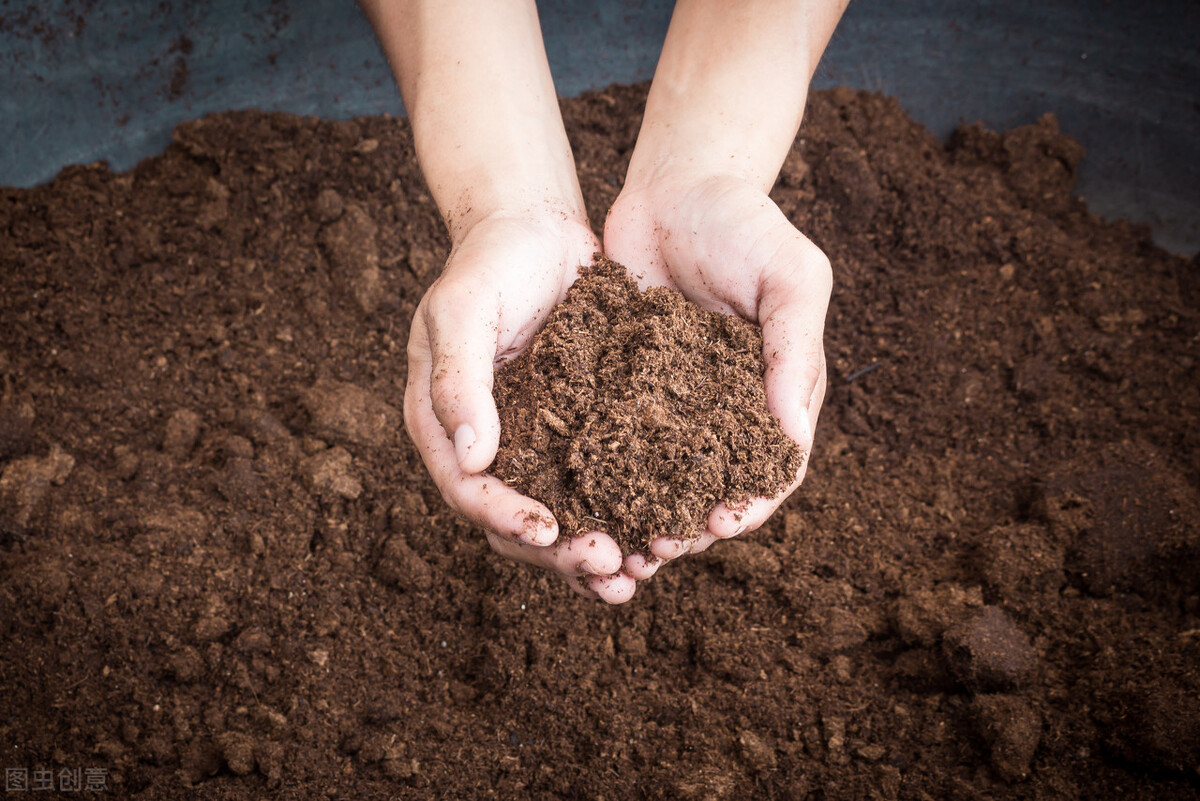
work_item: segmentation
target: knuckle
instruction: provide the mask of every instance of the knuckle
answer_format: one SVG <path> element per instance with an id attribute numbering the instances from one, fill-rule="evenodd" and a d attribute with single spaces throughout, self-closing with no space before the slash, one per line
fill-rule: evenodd
<path id="1" fill-rule="evenodd" d="M 825 375 L 825 363 L 817 356 L 810 354 L 803 359 L 802 366 L 803 376 L 809 385 L 815 389 Z"/>
<path id="2" fill-rule="evenodd" d="M 425 321 L 430 330 L 437 330 L 438 321 L 453 321 L 468 313 L 473 314 L 477 313 L 487 294 L 486 284 L 481 284 L 480 277 L 476 276 L 473 280 L 444 273 L 430 287 L 422 300 L 425 310 Z"/>
<path id="3" fill-rule="evenodd" d="M 453 379 L 453 369 L 446 365 L 440 371 L 436 365 L 430 385 L 430 396 L 434 409 L 443 413 L 457 406 L 460 394 L 456 383 Z"/>
<path id="4" fill-rule="evenodd" d="M 412 330 L 409 337 L 406 347 L 406 355 L 409 367 L 410 374 L 415 374 L 414 366 L 418 364 L 422 357 L 428 353 L 429 347 L 427 338 L 418 334 L 417 330 Z"/>
<path id="5" fill-rule="evenodd" d="M 419 441 L 416 404 L 414 397 L 414 393 L 410 388 L 405 394 L 402 409 L 403 418 L 405 430 L 415 444 Z"/>
<path id="6" fill-rule="evenodd" d="M 806 260 L 806 271 L 809 281 L 826 296 L 832 294 L 833 282 L 833 273 L 831 261 L 825 253 L 810 243 L 811 252 Z"/>
<path id="7" fill-rule="evenodd" d="M 486 540 L 491 550 L 498 555 L 506 557 L 509 555 L 502 542 L 497 536 L 490 532 L 486 532 Z"/>
<path id="8" fill-rule="evenodd" d="M 451 314 L 461 302 L 461 293 L 456 291 L 454 284 L 443 279 L 439 279 L 430 287 L 423 300 L 425 307 L 425 314 L 428 319 L 439 320 Z"/>
<path id="9" fill-rule="evenodd" d="M 419 407 L 420 401 L 412 387 L 409 387 L 405 394 L 402 406 L 402 416 L 405 430 L 413 443 L 424 460 L 428 463 L 429 453 L 428 433 L 422 425 L 422 419 Z"/>
<path id="10" fill-rule="evenodd" d="M 463 507 L 461 500 L 453 491 L 450 487 L 439 486 L 439 490 L 446 505 L 459 517 L 474 523 L 471 515 L 467 514 Z"/>
<path id="11" fill-rule="evenodd" d="M 413 316 L 406 345 L 406 355 L 410 383 L 415 375 L 419 374 L 421 366 L 428 363 L 430 351 L 429 333 L 425 318 L 427 311 L 427 303 L 424 297 L 419 304 Z"/>

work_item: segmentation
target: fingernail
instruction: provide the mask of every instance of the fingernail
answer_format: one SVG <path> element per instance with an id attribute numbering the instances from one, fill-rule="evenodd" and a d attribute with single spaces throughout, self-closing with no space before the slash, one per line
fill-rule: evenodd
<path id="1" fill-rule="evenodd" d="M 530 536 L 530 544 L 542 547 L 549 545 L 556 541 L 557 536 L 552 526 L 544 525 L 540 525 L 531 531 Z"/>
<path id="2" fill-rule="evenodd" d="M 457 460 L 461 465 L 467 457 L 471 448 L 476 440 L 476 435 L 472 427 L 468 424 L 463 423 L 455 430 L 454 437 L 454 443 Z"/>
<path id="3" fill-rule="evenodd" d="M 523 531 L 517 535 L 528 544 L 538 546 L 544 546 L 552 543 L 558 538 L 553 522 L 533 513 L 525 515 L 525 525 Z"/>
<path id="4" fill-rule="evenodd" d="M 739 536 L 747 530 L 747 525 L 743 524 L 736 529 L 733 536 Z"/>
<path id="5" fill-rule="evenodd" d="M 579 566 L 582 571 L 595 576 L 603 575 L 586 560 L 582 560 L 579 564 Z"/>

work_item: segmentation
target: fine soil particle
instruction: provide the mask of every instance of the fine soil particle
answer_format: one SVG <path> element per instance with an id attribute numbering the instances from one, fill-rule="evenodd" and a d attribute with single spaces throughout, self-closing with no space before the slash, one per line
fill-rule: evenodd
<path id="1" fill-rule="evenodd" d="M 118 175 L 99 165 L 69 168 L 44 187 L 0 190 L 0 729 L 5 769 L 103 770 L 109 798 L 160 798 L 1053 799 L 1194 799 L 1200 791 L 1200 263 L 1155 249 L 1145 229 L 1094 218 L 1071 192 L 1080 150 L 1048 119 L 1002 134 L 967 125 L 946 145 L 910 120 L 892 98 L 841 90 L 813 93 L 804 126 L 770 196 L 832 259 L 836 282 L 825 343 L 831 379 L 806 482 L 761 529 L 670 564 L 618 609 L 577 598 L 557 579 L 492 555 L 480 533 L 445 507 L 401 425 L 408 320 L 449 250 L 442 223 L 417 167 L 407 122 L 385 117 L 334 122 L 255 112 L 220 114 L 178 127 L 167 152 Z M 613 87 L 562 104 L 591 219 L 599 222 L 616 196 L 640 122 L 646 87 Z"/>
<path id="2" fill-rule="evenodd" d="M 717 501 L 736 509 L 755 497 L 774 497 L 794 481 L 804 457 L 767 409 L 763 381 L 762 337 L 756 328 L 738 317 L 702 310 L 671 288 L 654 287 L 642 292 L 620 264 L 599 257 L 581 276 L 524 353 L 497 371 L 494 392 L 500 415 L 501 440 L 492 471 L 509 485 L 547 505 L 568 537 L 595 530 L 609 533 L 626 553 L 647 550 L 652 538 L 662 536 L 693 540 L 701 534 Z"/>

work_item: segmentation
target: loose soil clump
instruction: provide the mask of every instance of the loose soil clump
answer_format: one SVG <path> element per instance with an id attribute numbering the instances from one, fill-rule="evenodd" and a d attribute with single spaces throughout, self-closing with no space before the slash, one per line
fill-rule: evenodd
<path id="1" fill-rule="evenodd" d="M 523 354 L 497 371 L 494 394 L 500 411 L 501 441 L 492 472 L 507 483 L 548 506 L 566 537 L 597 530 L 611 534 L 626 553 L 646 550 L 654 537 L 667 536 L 693 541 L 704 530 L 708 514 L 719 501 L 735 509 L 755 497 L 778 495 L 793 481 L 803 462 L 803 456 L 767 409 L 763 381 L 762 336 L 756 327 L 738 317 L 702 310 L 668 287 L 640 290 L 622 265 L 600 257 L 579 279 Z"/>
<path id="2" fill-rule="evenodd" d="M 805 483 L 762 528 L 671 564 L 617 609 L 574 596 L 559 580 L 492 555 L 484 538 L 442 503 L 401 423 L 408 321 L 449 250 L 441 219 L 419 173 L 407 122 L 382 117 L 335 122 L 253 111 L 214 115 L 179 127 L 167 152 L 119 175 L 100 165 L 69 167 L 45 187 L 0 190 L 0 732 L 5 770 L 101 770 L 111 798 L 279 798 L 936 799 L 1197 798 L 1200 732 L 1200 262 L 1156 249 L 1144 228 L 1096 219 L 1071 190 L 1081 151 L 1049 118 L 1000 134 L 969 125 L 944 144 L 882 95 L 840 90 L 813 93 L 804 126 L 770 196 L 830 257 L 836 274 L 825 345 L 831 378 Z M 591 220 L 600 221 L 616 196 L 640 122 L 646 87 L 614 87 L 562 103 Z"/>

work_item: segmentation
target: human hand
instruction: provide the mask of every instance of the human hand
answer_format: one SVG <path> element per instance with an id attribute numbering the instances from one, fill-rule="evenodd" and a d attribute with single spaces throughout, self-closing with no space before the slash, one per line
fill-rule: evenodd
<path id="1" fill-rule="evenodd" d="M 405 425 L 446 502 L 458 513 L 485 529 L 491 548 L 501 555 L 562 574 L 577 592 L 615 604 L 630 599 L 636 583 L 622 572 L 621 548 L 607 535 L 597 532 L 559 541 L 557 521 L 543 504 L 522 495 L 485 471 L 495 458 L 501 429 L 492 393 L 494 367 L 522 352 L 577 276 L 577 266 L 589 262 L 599 245 L 585 222 L 556 211 L 515 216 L 492 215 L 473 222 L 456 243 L 442 273 L 422 299 L 415 313 L 408 344 L 408 377 L 404 405 Z"/>
<path id="2" fill-rule="evenodd" d="M 626 266 L 642 287 L 661 285 L 675 287 L 691 301 L 707 309 L 736 314 L 762 327 L 767 406 L 806 457 L 793 483 L 776 498 L 756 498 L 737 510 L 720 503 L 709 515 L 706 530 L 693 542 L 661 537 L 651 542 L 649 558 L 638 553 L 625 559 L 625 573 L 637 580 L 649 578 L 662 563 L 688 552 L 702 552 L 715 540 L 728 538 L 760 526 L 803 480 L 827 383 L 822 335 L 832 284 L 829 261 L 822 251 L 788 222 L 784 215 L 759 187 L 739 176 L 718 174 L 690 175 L 686 173 L 664 174 L 626 188 L 611 208 L 604 230 L 605 254 Z"/>

